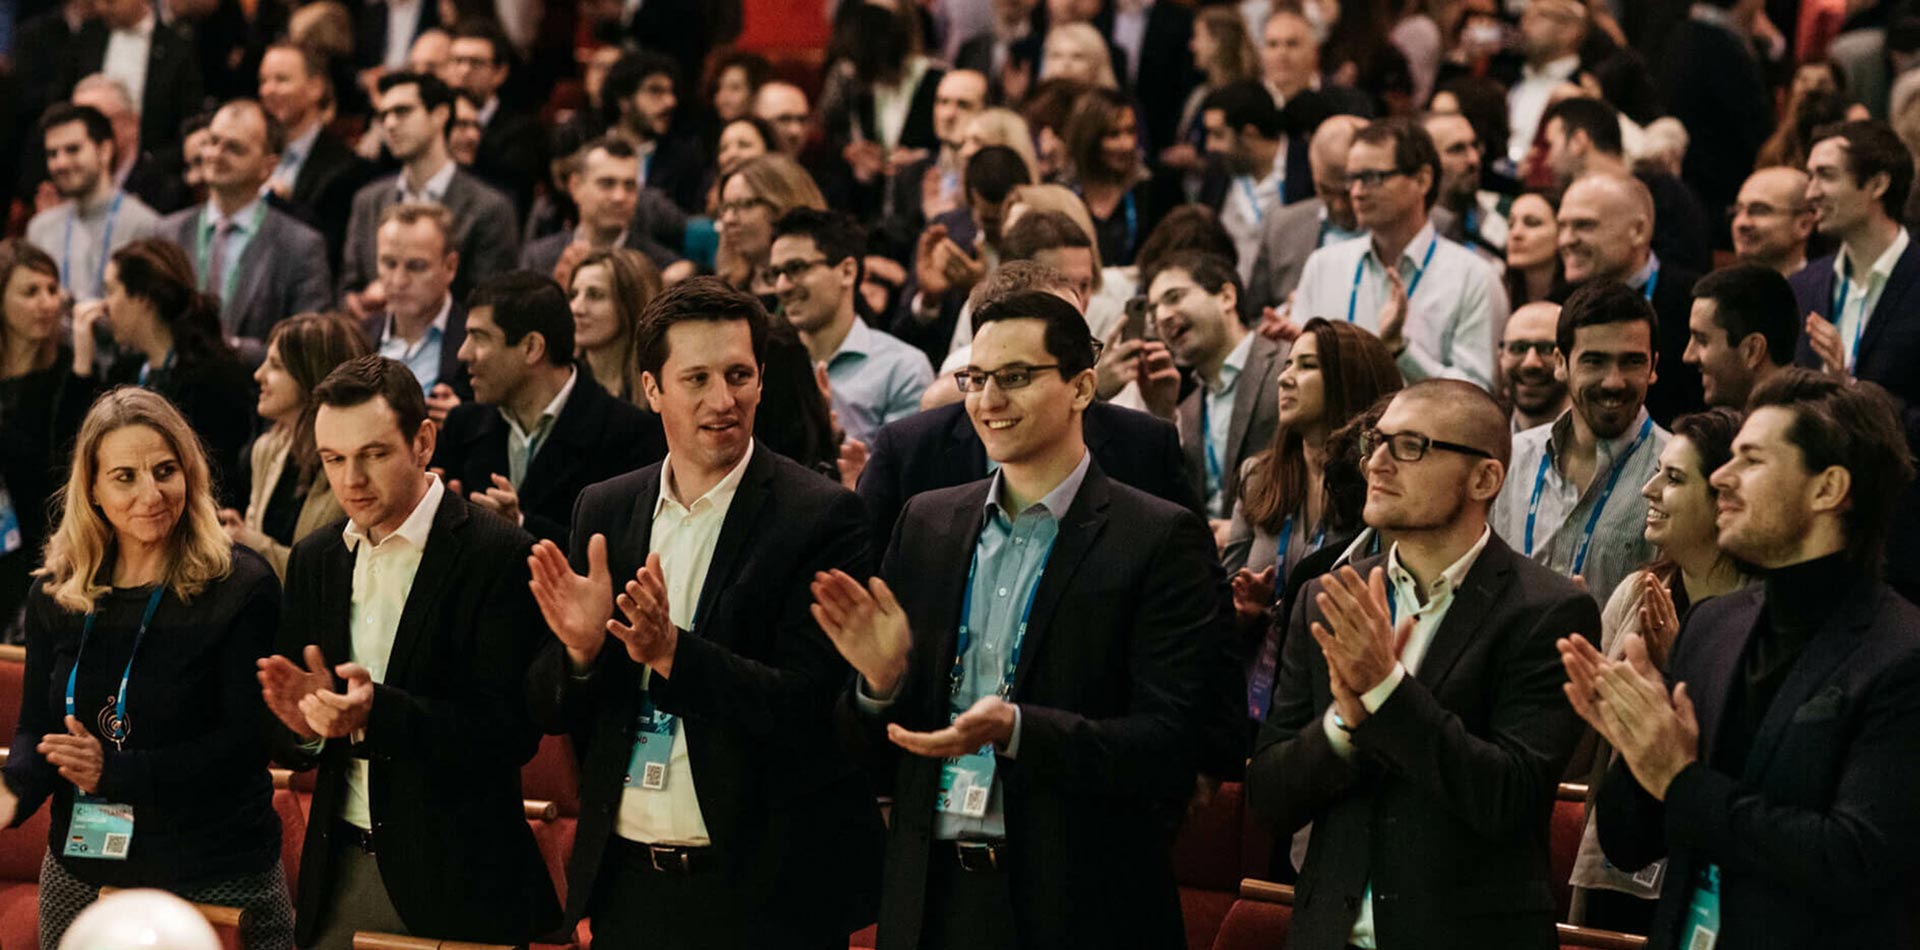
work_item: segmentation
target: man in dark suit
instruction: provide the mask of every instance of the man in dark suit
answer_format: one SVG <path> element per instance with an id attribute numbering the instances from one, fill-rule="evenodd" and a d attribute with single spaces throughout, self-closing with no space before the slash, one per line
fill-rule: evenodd
<path id="1" fill-rule="evenodd" d="M 1244 328 L 1236 310 L 1243 288 L 1231 262 L 1204 252 L 1184 252 L 1170 256 L 1143 278 L 1156 326 L 1178 365 L 1191 370 L 1200 382 L 1179 404 L 1175 414 L 1194 494 L 1204 500 L 1209 518 L 1220 521 L 1231 516 L 1243 463 L 1268 445 L 1279 424 L 1277 379 L 1287 354 L 1283 345 Z"/>
<path id="2" fill-rule="evenodd" d="M 71 56 L 61 63 L 64 79 L 62 88 L 70 90 L 83 77 L 100 72 L 125 84 L 138 105 L 140 141 L 156 154 L 168 154 L 179 142 L 179 130 L 185 119 L 203 109 L 204 83 L 192 43 L 172 27 L 159 22 L 149 0 L 95 0 L 94 17 L 74 36 Z"/>
<path id="3" fill-rule="evenodd" d="M 417 385 L 402 363 L 370 355 L 339 366 L 312 394 L 320 407 L 313 427 L 323 467 L 348 520 L 302 539 L 291 552 L 278 654 L 259 661 L 264 698 L 282 725 L 276 758 L 297 769 L 319 768 L 302 862 L 295 937 L 302 948 L 346 950 L 358 929 L 488 943 L 522 943 L 558 924 L 559 904 L 523 814 L 519 771 L 537 749 L 538 734 L 526 713 L 524 676 L 540 643 L 538 610 L 526 590 L 528 534 L 452 495 L 426 468 L 437 434 Z"/>
<path id="4" fill-rule="evenodd" d="M 582 758 L 582 815 L 569 865 L 568 919 L 590 917 L 596 947 L 846 947 L 847 935 L 872 920 L 884 831 L 858 763 L 836 743 L 832 712 L 849 672 L 807 612 L 807 584 L 818 571 L 841 570 L 865 577 L 872 557 L 861 504 L 850 492 L 754 443 L 750 435 L 760 395 L 768 317 L 757 300 L 710 277 L 683 282 L 654 302 L 639 342 L 644 393 L 662 417 L 671 454 L 665 462 L 586 488 L 574 512 L 570 561 L 551 540 L 534 548 L 532 588 L 554 637 L 533 664 L 528 683 L 537 721 L 549 732 L 570 732 Z"/>
<path id="5" fill-rule="evenodd" d="M 438 205 L 418 201 L 389 207 L 377 233 L 380 264 L 377 284 L 385 309 L 362 320 L 362 328 L 376 352 L 407 364 L 428 398 L 429 412 L 437 425 L 443 425 L 448 411 L 473 395 L 466 371 L 457 355 L 465 337 L 465 311 L 452 290 L 461 257 L 450 239 L 453 226 L 448 210 Z"/>
<path id="6" fill-rule="evenodd" d="M 209 124 L 203 157 L 210 197 L 205 205 L 180 211 L 160 221 L 160 232 L 190 253 L 201 288 L 221 298 L 221 332 L 253 366 L 264 360 L 266 342 L 274 325 L 295 313 L 325 311 L 333 301 L 323 236 L 292 216 L 270 206 L 260 194 L 285 147 L 283 128 L 254 100 L 236 100 L 220 108 Z"/>
<path id="7" fill-rule="evenodd" d="M 681 75 L 674 59 L 662 53 L 644 50 L 623 55 L 608 71 L 601 93 L 609 133 L 630 141 L 640 157 L 640 185 L 662 192 L 687 214 L 699 214 L 705 211 L 705 189 L 709 166 L 701 148 L 688 133 L 676 128 L 675 115 L 679 102 Z"/>
<path id="8" fill-rule="evenodd" d="M 1093 18 L 1092 25 L 1106 38 L 1115 57 L 1116 70 L 1124 89 L 1140 103 L 1147 154 L 1154 154 L 1176 143 L 1176 131 L 1187 95 L 1203 78 L 1196 70 L 1190 46 L 1194 25 L 1191 9 L 1179 3 L 1146 0 L 1134 5 L 1108 5 Z"/>
<path id="9" fill-rule="evenodd" d="M 1169 851 L 1199 766 L 1233 724 L 1218 714 L 1230 668 L 1224 577 L 1206 526 L 1193 513 L 1108 479 L 1085 446 L 1080 418 L 1094 398 L 1093 342 L 1077 309 L 1055 294 L 1027 290 L 983 305 L 965 382 L 968 412 L 998 470 L 994 478 L 917 495 L 902 514 L 878 578 L 867 587 L 841 571 L 819 576 L 813 614 L 860 675 L 848 701 L 869 724 L 877 774 L 892 777 L 893 808 L 877 946 L 934 950 L 1028 946 L 1169 947 L 1184 941 Z"/>
<path id="10" fill-rule="evenodd" d="M 1718 544 L 1727 554 L 1763 569 L 1765 582 L 1697 605 L 1684 619 L 1663 678 L 1637 634 L 1626 635 L 1624 658 L 1607 660 L 1587 644 L 1562 644 L 1572 706 L 1619 752 L 1597 795 L 1599 841 L 1610 863 L 1631 873 L 1665 857 L 1648 945 L 1653 950 L 1687 947 L 1895 947 L 1911 941 L 1911 892 L 1920 870 L 1920 814 L 1912 800 L 1920 775 L 1920 612 L 1877 578 L 1882 544 L 1913 465 L 1894 403 L 1880 388 L 1798 368 L 1783 370 L 1756 389 L 1729 461 L 1710 477 L 1718 502 Z"/>
<path id="11" fill-rule="evenodd" d="M 1771 90 L 1745 23 L 1734 10 L 1735 0 L 1705 0 L 1690 7 L 1688 18 L 1669 41 L 1662 92 L 1668 113 L 1682 122 L 1690 136 L 1682 176 L 1701 199 L 1714 229 L 1715 246 L 1731 248 L 1724 218 L 1774 124 Z"/>
<path id="12" fill-rule="evenodd" d="M 468 300 L 465 339 L 457 352 L 470 380 L 475 399 L 450 411 L 433 460 L 455 492 L 544 538 L 565 545 L 575 502 L 583 488 L 660 461 L 667 452 L 658 417 L 609 394 L 574 360 L 574 323 L 566 295 L 549 277 L 522 270 L 487 279 Z"/>
<path id="13" fill-rule="evenodd" d="M 480 106 L 481 137 L 472 170 L 482 178 L 513 198 L 518 217 L 524 221 L 530 209 L 536 184 L 546 180 L 548 174 L 545 133 L 537 118 L 503 103 L 499 95 L 512 70 L 514 50 L 501 28 L 489 20 L 476 20 L 460 24 L 452 33 L 447 66 L 442 76 L 454 90 L 467 92 Z"/>
<path id="14" fill-rule="evenodd" d="M 1598 640 L 1598 606 L 1579 587 L 1512 551 L 1488 526 L 1487 513 L 1504 480 L 1509 446 L 1508 416 L 1483 389 L 1464 381 L 1435 379 L 1415 384 L 1394 397 L 1365 446 L 1368 489 L 1365 523 L 1394 537 L 1392 548 L 1308 583 L 1293 609 L 1272 705 L 1248 769 L 1248 804 L 1280 834 L 1313 823 L 1288 944 L 1297 950 L 1339 950 L 1344 947 L 1549 948 L 1557 946 L 1548 863 L 1547 823 L 1559 777 L 1579 735 L 1579 722 L 1565 706 L 1554 638 L 1573 634 Z"/>
<path id="15" fill-rule="evenodd" d="M 408 68 L 408 54 L 415 41 L 426 31 L 441 28 L 438 4 L 427 0 L 372 0 L 357 11 L 355 28 L 355 60 L 359 70 L 382 69 L 395 72 Z"/>
<path id="16" fill-rule="evenodd" d="M 285 42 L 267 47 L 260 62 L 258 93 L 261 104 L 285 129 L 286 144 L 273 171 L 271 185 L 274 193 L 292 205 L 294 212 L 324 235 L 330 268 L 339 271 L 353 195 L 373 177 L 375 168 L 324 127 L 325 106 L 335 99 L 325 61 L 309 47 Z"/>
<path id="17" fill-rule="evenodd" d="M 379 81 L 379 116 L 390 152 L 404 165 L 399 174 L 377 180 L 361 188 L 353 199 L 339 284 L 349 309 L 362 317 L 376 310 L 377 300 L 365 300 L 378 273 L 376 235 L 388 207 L 405 202 L 425 201 L 444 205 L 452 215 L 452 247 L 459 252 L 459 267 L 453 291 L 462 297 L 482 276 L 512 270 L 519 249 L 519 228 L 513 206 L 506 196 L 454 163 L 448 150 L 447 135 L 454 111 L 452 91 L 437 78 L 425 74 L 389 73 Z"/>
<path id="18" fill-rule="evenodd" d="M 586 143 L 575 152 L 564 180 L 577 212 L 576 226 L 533 240 L 522 248 L 519 267 L 560 280 L 564 276 L 559 266 L 562 260 L 568 261 L 564 274 L 569 276 L 576 262 L 588 253 L 617 246 L 641 252 L 659 268 L 666 268 L 681 257 L 655 238 L 653 218 L 679 219 L 684 234 L 684 215 L 657 193 L 643 193 L 638 181 L 639 156 L 630 141 L 609 134 Z M 642 197 L 650 198 L 653 208 L 639 210 Z"/>

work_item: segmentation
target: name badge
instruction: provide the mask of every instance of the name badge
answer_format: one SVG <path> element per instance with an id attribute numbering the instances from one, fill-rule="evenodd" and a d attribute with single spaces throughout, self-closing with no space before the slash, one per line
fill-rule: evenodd
<path id="1" fill-rule="evenodd" d="M 1686 943 L 1686 950 L 1713 950 L 1717 943 L 1717 936 L 1720 929 L 1720 874 L 1717 864 L 1709 864 L 1699 873 L 1698 882 L 1692 896 L 1688 914 L 1689 936 Z"/>
<path id="2" fill-rule="evenodd" d="M 6 488 L 0 484 L 0 555 L 10 554 L 21 549 L 23 545 L 23 535 L 16 509 Z"/>
<path id="3" fill-rule="evenodd" d="M 936 811 L 976 819 L 985 815 L 996 768 L 996 758 L 990 744 L 973 753 L 944 760 L 936 803 Z"/>
<path id="4" fill-rule="evenodd" d="M 62 854 L 67 857 L 118 860 L 127 860 L 134 827 L 134 811 L 131 805 L 111 803 L 92 796 L 77 796 L 72 806 L 68 835 Z"/>
<path id="5" fill-rule="evenodd" d="M 666 787 L 669 760 L 677 726 L 677 717 L 657 711 L 649 701 L 644 701 L 624 781 L 625 787 L 649 790 L 662 790 Z"/>

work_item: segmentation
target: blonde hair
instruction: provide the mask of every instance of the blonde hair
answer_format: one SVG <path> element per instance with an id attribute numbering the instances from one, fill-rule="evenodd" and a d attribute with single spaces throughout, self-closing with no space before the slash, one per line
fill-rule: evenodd
<path id="1" fill-rule="evenodd" d="M 982 147 L 998 145 L 1013 149 L 1020 157 L 1027 168 L 1031 182 L 1041 180 L 1039 162 L 1029 127 L 1025 119 L 1015 111 L 1002 107 L 993 107 L 982 110 L 971 119 L 969 124 L 980 129 Z"/>
<path id="2" fill-rule="evenodd" d="M 769 153 L 744 162 L 731 177 L 741 177 L 756 197 L 768 203 L 773 208 L 771 217 L 774 221 L 793 208 L 804 207 L 825 211 L 827 206 L 823 196 L 810 174 L 792 158 L 780 153 Z"/>
<path id="3" fill-rule="evenodd" d="M 1068 23 L 1053 26 L 1048 32 L 1043 42 L 1042 62 L 1039 78 L 1043 80 L 1052 78 L 1057 74 L 1044 50 L 1057 39 L 1075 45 L 1096 64 L 1096 74 L 1092 84 L 1100 88 L 1118 90 L 1119 84 L 1111 62 L 1109 47 L 1105 39 L 1097 29 L 1086 23 Z"/>
<path id="4" fill-rule="evenodd" d="M 97 598 L 109 590 L 95 579 L 115 540 L 115 530 L 93 500 L 92 486 L 99 473 L 98 451 L 106 436 L 128 426 L 145 426 L 160 435 L 174 452 L 186 482 L 187 501 L 174 530 L 165 583 L 183 603 L 229 573 L 232 565 L 231 542 L 219 523 L 208 461 L 197 436 L 176 408 L 163 396 L 139 387 L 119 386 L 100 396 L 89 410 L 77 435 L 67 482 L 54 496 L 62 510 L 59 525 L 47 542 L 43 566 L 35 575 L 46 578 L 42 587 L 61 607 L 74 612 L 90 612 Z"/>
<path id="5" fill-rule="evenodd" d="M 1067 216 L 1089 238 L 1093 262 L 1093 288 L 1096 293 L 1103 288 L 1102 271 L 1104 266 L 1100 253 L 1098 238 L 1091 216 L 1083 200 L 1068 187 L 1050 184 L 1016 186 L 1009 194 L 1004 207 L 1010 209 L 1016 204 L 1026 205 L 1028 213 L 1045 211 L 1058 212 Z M 1012 222 L 1003 221 L 1003 234 L 1012 227 Z"/>

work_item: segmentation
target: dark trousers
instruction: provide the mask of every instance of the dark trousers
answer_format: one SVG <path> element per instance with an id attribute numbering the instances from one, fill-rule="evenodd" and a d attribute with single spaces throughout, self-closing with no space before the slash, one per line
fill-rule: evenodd
<path id="1" fill-rule="evenodd" d="M 709 860 L 688 873 L 656 871 L 645 847 L 616 838 L 607 847 L 588 907 L 594 950 L 744 950 L 767 947 L 813 950 L 846 950 L 847 932 L 823 920 L 820 908 L 797 908 L 787 913 L 769 902 L 772 895 L 752 893 L 717 860 Z"/>
<path id="2" fill-rule="evenodd" d="M 332 836 L 332 880 L 328 882 L 323 924 L 314 941 L 306 950 L 350 950 L 354 932 L 363 931 L 409 935 L 388 895 L 375 855 L 366 852 L 344 832 Z"/>
<path id="3" fill-rule="evenodd" d="M 936 841 L 928 870 L 924 916 L 919 947 L 923 950 L 1013 950 L 1019 945 L 1008 877 L 1004 870 L 966 870 L 960 866 L 950 843 Z"/>

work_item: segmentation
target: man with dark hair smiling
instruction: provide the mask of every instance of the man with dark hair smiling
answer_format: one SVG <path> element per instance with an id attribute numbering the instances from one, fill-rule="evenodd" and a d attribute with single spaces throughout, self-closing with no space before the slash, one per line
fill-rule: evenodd
<path id="1" fill-rule="evenodd" d="M 1799 332 L 1799 319 L 1791 285 L 1776 270 L 1759 264 L 1741 264 L 1710 274 L 1695 285 L 1685 362 L 1699 368 L 1707 404 L 1743 409 L 1751 392 L 1779 369 L 1791 364 Z"/>
<path id="2" fill-rule="evenodd" d="M 1082 417 L 1094 399 L 1094 344 L 1079 310 L 1054 293 L 1032 290 L 991 301 L 975 315 L 980 327 L 960 380 L 968 413 L 998 471 L 992 478 L 917 495 L 906 505 L 880 573 L 869 585 L 840 570 L 816 576 L 813 614 L 860 676 L 849 701 L 872 725 L 877 775 L 890 778 L 894 799 L 878 946 L 935 950 L 1028 946 L 1173 946 L 1184 940 L 1169 848 L 1200 760 L 1233 720 L 1214 712 L 1215 689 L 1230 678 L 1224 579 L 1206 526 L 1190 512 L 1109 480 L 1094 463 L 1083 438 Z"/>
<path id="3" fill-rule="evenodd" d="M 1578 639 L 1560 644 L 1572 707 L 1619 752 L 1597 796 L 1598 836 L 1609 862 L 1631 873 L 1663 857 L 1667 862 L 1647 947 L 1892 947 L 1910 940 L 1911 885 L 1920 869 L 1920 814 L 1912 804 L 1920 763 L 1920 614 L 1878 578 L 1883 547 L 1913 468 L 1895 405 L 1880 388 L 1789 367 L 1754 391 L 1730 461 L 1712 474 L 1720 549 L 1763 570 L 1766 581 L 1700 604 L 1687 614 L 1662 677 L 1638 634 L 1626 635 L 1622 659 L 1609 659 Z"/>

